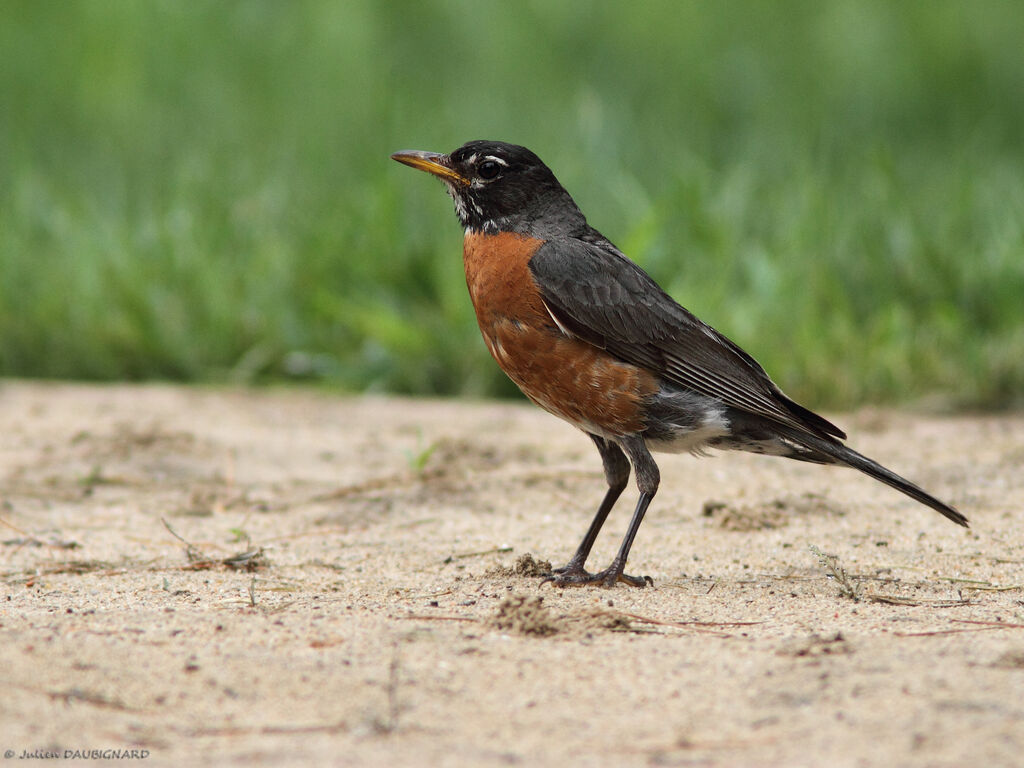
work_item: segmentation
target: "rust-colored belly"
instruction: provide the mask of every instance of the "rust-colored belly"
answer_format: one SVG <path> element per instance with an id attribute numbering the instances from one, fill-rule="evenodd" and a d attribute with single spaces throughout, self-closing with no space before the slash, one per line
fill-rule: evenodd
<path id="1" fill-rule="evenodd" d="M 616 359 L 603 350 L 562 333 L 548 313 L 528 267 L 529 259 L 543 241 L 507 233 L 492 235 L 466 233 L 464 255 L 467 283 L 482 334 L 491 354 L 505 372 L 534 403 L 586 431 L 606 436 L 633 434 L 644 430 L 643 403 L 657 388 L 657 382 L 649 372 Z"/>

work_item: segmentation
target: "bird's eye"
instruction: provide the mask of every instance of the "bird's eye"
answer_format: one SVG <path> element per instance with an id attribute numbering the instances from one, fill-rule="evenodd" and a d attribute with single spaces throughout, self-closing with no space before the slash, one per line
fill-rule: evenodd
<path id="1" fill-rule="evenodd" d="M 493 160 L 486 160 L 477 167 L 478 175 L 485 180 L 490 180 L 496 178 L 499 174 L 501 170 L 501 165 L 497 162 Z"/>

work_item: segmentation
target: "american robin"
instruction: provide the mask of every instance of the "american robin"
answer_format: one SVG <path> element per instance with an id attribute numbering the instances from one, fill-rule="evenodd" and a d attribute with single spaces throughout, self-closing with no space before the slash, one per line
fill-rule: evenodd
<path id="1" fill-rule="evenodd" d="M 586 534 L 570 561 L 548 578 L 559 585 L 626 584 L 642 587 L 651 580 L 623 573 L 633 540 L 659 485 L 660 473 L 650 451 L 701 453 L 706 448 L 742 450 L 816 463 L 851 466 L 919 501 L 966 528 L 966 517 L 914 484 L 839 442 L 847 437 L 837 426 L 787 397 L 748 353 L 674 301 L 655 281 L 592 226 L 551 171 L 533 152 L 521 146 L 495 141 L 472 141 L 447 154 L 413 151 L 395 152 L 392 159 L 435 175 L 445 182 L 464 230 L 464 264 L 468 288 L 483 338 L 493 358 L 531 401 L 587 433 L 601 453 L 608 489 Z M 627 532 L 611 565 L 597 574 L 585 571 L 585 562 L 604 521 L 627 484 L 632 464 L 640 494 Z"/>

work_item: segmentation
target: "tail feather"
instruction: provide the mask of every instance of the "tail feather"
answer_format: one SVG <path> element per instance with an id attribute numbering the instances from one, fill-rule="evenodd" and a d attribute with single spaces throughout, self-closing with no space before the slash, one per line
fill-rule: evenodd
<path id="1" fill-rule="evenodd" d="M 915 484 L 907 480 L 869 458 L 836 441 L 802 432 L 783 425 L 779 430 L 789 439 L 817 454 L 823 454 L 836 462 L 856 469 L 935 510 L 953 522 L 964 527 L 969 527 L 967 518 L 953 507 L 939 500 Z"/>

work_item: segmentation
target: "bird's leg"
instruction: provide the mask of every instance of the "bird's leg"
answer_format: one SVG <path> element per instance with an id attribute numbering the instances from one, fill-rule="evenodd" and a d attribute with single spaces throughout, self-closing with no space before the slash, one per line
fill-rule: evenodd
<path id="1" fill-rule="evenodd" d="M 623 573 L 624 568 L 632 542 L 641 523 L 648 506 L 653 498 L 653 494 L 642 492 L 639 499 L 627 533 L 616 556 L 607 568 L 593 575 L 589 583 L 601 584 L 606 587 L 612 587 L 620 581 L 631 586 L 643 587 L 654 582 L 649 576 L 638 577 Z"/>
<path id="2" fill-rule="evenodd" d="M 630 463 L 618 445 L 602 437 L 591 434 L 590 436 L 597 446 L 602 458 L 608 488 L 587 532 L 575 553 L 565 566 L 553 570 L 553 575 L 545 579 L 561 585 L 592 583 L 594 576 L 585 570 L 585 563 L 593 545 L 608 515 L 628 483 L 630 472 Z"/>
<path id="3" fill-rule="evenodd" d="M 618 552 L 609 567 L 593 576 L 593 583 L 600 583 L 606 587 L 611 587 L 620 581 L 631 586 L 641 587 L 654 582 L 648 577 L 635 577 L 624 573 L 624 568 L 634 539 L 649 505 L 657 491 L 660 481 L 660 472 L 642 437 L 632 436 L 621 439 L 621 445 L 635 468 L 640 496 L 628 529 Z"/>
<path id="4" fill-rule="evenodd" d="M 654 582 L 648 577 L 634 577 L 623 572 L 634 539 L 649 505 L 657 491 L 660 481 L 660 473 L 641 436 L 621 438 L 619 445 L 606 441 L 603 448 L 599 438 L 594 438 L 604 459 L 609 489 L 588 532 L 576 553 L 565 567 L 557 570 L 548 580 L 559 586 L 578 586 L 594 584 L 610 587 L 620 581 L 631 586 L 642 587 Z M 589 574 L 583 566 L 604 520 L 628 481 L 630 460 L 636 471 L 640 496 L 628 529 L 617 554 L 608 568 L 596 574 Z M 623 449 L 630 458 L 627 462 Z"/>

